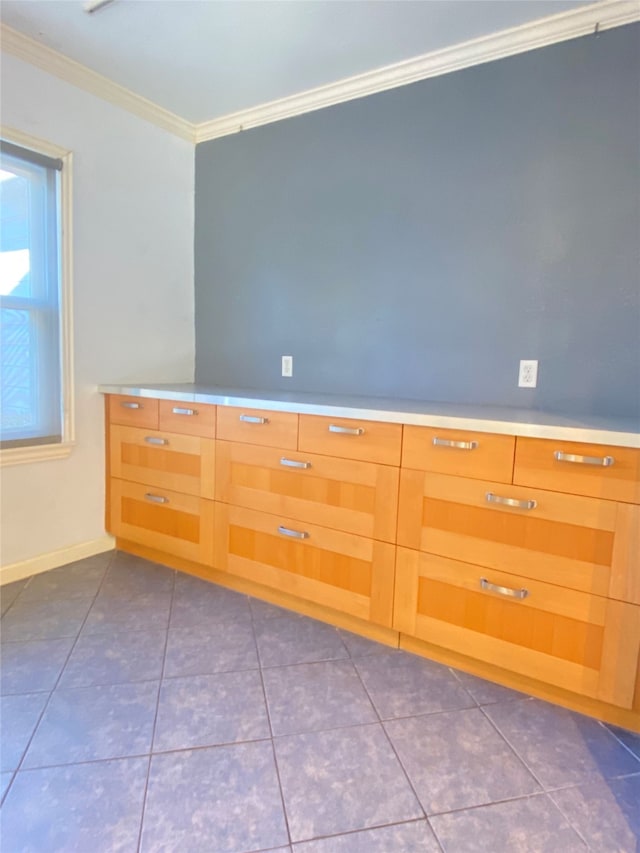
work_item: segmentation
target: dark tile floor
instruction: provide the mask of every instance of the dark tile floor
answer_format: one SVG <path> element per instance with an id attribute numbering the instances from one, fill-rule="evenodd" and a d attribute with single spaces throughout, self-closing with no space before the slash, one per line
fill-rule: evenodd
<path id="1" fill-rule="evenodd" d="M 4 853 L 24 851 L 239 853 L 269 850 L 293 853 L 425 853 L 432 851 L 640 851 L 640 738 L 481 680 L 125 554 L 97 556 L 2 588 L 2 773 L 1 848 Z"/>

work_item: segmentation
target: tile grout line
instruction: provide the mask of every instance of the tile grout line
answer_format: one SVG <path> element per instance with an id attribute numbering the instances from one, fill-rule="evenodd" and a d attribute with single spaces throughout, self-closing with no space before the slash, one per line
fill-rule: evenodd
<path id="1" fill-rule="evenodd" d="M 435 833 L 431 828 L 429 822 L 423 816 L 406 820 L 395 821 L 390 823 L 381 824 L 377 824 L 373 826 L 327 835 L 318 835 L 294 843 L 297 844 L 308 844 L 314 842 L 335 839 L 340 839 L 344 837 L 356 835 L 360 833 L 374 832 L 378 830 L 399 827 L 426 822 L 427 825 L 432 832 L 440 850 L 444 849 L 440 845 Z M 257 853 L 264 853 L 261 850 Z"/>
<path id="2" fill-rule="evenodd" d="M 547 793 L 546 787 L 538 776 L 506 735 L 502 732 L 498 726 L 485 711 L 483 706 L 479 708 L 485 718 L 498 735 L 506 744 L 525 769 L 539 786 L 542 793 Z"/>
<path id="3" fill-rule="evenodd" d="M 309 661 L 298 661 L 290 663 L 280 664 L 265 664 L 262 659 L 255 629 L 255 625 L 256 621 L 263 625 L 272 621 L 278 620 L 289 613 L 281 616 L 276 616 L 260 620 L 254 620 L 252 615 L 252 622 L 254 629 L 254 636 L 256 639 L 256 646 L 258 654 L 259 666 L 261 670 L 277 669 L 316 663 L 323 663 L 337 661 L 351 660 L 351 656 L 347 647 L 339 633 L 340 629 L 336 626 L 308 616 L 294 613 L 295 617 L 310 621 L 315 625 L 319 625 L 333 630 L 344 649 L 345 655 L 342 657 L 331 657 L 316 659 Z"/>
<path id="4" fill-rule="evenodd" d="M 5 611 L 0 612 L 1 618 L 4 618 L 14 606 L 22 594 L 34 577 L 37 577 L 37 575 L 30 575 L 26 580 L 23 586 L 8 606 Z M 0 587 L 1 592 L 2 587 Z"/>
<path id="5" fill-rule="evenodd" d="M 543 790 L 527 794 L 518 795 L 510 797 L 504 797 L 498 800 L 494 800 L 489 802 L 468 806 L 451 809 L 444 811 L 436 812 L 431 816 L 438 817 L 475 810 L 488 808 L 495 805 L 500 805 L 537 798 L 549 798 L 549 792 Z M 568 789 L 554 789 L 554 792 L 558 790 L 570 790 Z"/>
<path id="6" fill-rule="evenodd" d="M 261 665 L 259 669 L 264 670 L 284 669 L 298 666 L 318 664 L 323 663 L 342 662 L 351 660 L 351 658 L 347 656 L 348 657 L 334 658 L 335 657 L 327 658 L 322 658 L 310 661 L 301 661 L 296 663 L 292 663 L 269 665 Z"/>
<path id="7" fill-rule="evenodd" d="M 364 691 L 367 696 L 378 719 L 378 723 L 393 753 L 411 790 L 429 828 L 440 849 L 443 850 L 440 840 L 433 827 L 411 780 L 409 774 L 400 758 L 390 737 L 385 727 L 384 722 L 366 686 L 353 658 L 352 657 L 351 662 Z"/>
<path id="8" fill-rule="evenodd" d="M 185 752 L 184 748 L 154 752 L 154 743 L 159 713 L 159 703 L 162 686 L 168 678 L 186 678 L 199 676 L 165 676 L 169 632 L 175 597 L 177 578 L 177 572 L 173 570 L 173 583 L 171 593 L 169 611 L 165 633 L 164 651 L 156 701 L 156 708 L 151 737 L 151 746 L 148 754 L 100 758 L 71 762 L 67 764 L 56 764 L 24 769 L 23 764 L 44 716 L 56 691 L 61 690 L 60 683 L 70 659 L 77 645 L 93 607 L 109 575 L 111 569 L 119 552 L 111 552 L 98 587 L 80 627 L 76 633 L 72 643 L 53 688 L 49 691 L 36 691 L 34 695 L 50 693 L 39 716 L 17 767 L 13 772 L 2 799 L 6 798 L 19 772 L 28 773 L 50 767 L 73 767 L 77 765 L 90 764 L 123 759 L 148 757 L 148 762 L 138 837 L 138 852 L 141 848 L 142 837 L 150 774 L 151 761 L 154 755 Z M 473 710 L 473 708 L 457 709 L 446 709 L 423 714 L 417 714 L 383 720 L 365 685 L 357 666 L 357 661 L 373 657 L 376 655 L 352 655 L 344 642 L 347 653 L 347 658 L 334 658 L 279 665 L 267 668 L 262 665 L 256 633 L 256 621 L 260 624 L 268 620 L 255 620 L 249 602 L 250 619 L 248 620 L 252 627 L 252 636 L 258 659 L 258 670 L 260 677 L 270 734 L 269 738 L 258 738 L 242 741 L 234 741 L 224 744 L 208 744 L 196 747 L 190 747 L 189 750 L 199 750 L 234 745 L 240 743 L 265 743 L 270 742 L 277 776 L 284 818 L 290 845 L 293 845 L 285 803 L 276 752 L 275 743 L 279 736 L 274 736 L 264 677 L 264 670 L 276 669 L 327 663 L 337 663 L 349 660 L 377 717 L 377 725 L 381 725 L 387 740 L 403 772 L 437 844 L 439 849 L 443 849 L 428 816 L 417 795 L 406 770 L 385 728 L 385 723 L 397 720 L 408 720 L 461 710 Z M 516 796 L 471 806 L 434 813 L 433 817 L 486 808 L 492 806 L 545 796 L 554 809 L 566 822 L 586 846 L 591 849 L 579 830 L 575 826 L 552 797 L 553 792 L 580 788 L 587 780 L 580 782 L 547 789 L 507 737 L 490 717 L 486 708 L 479 703 L 457 676 L 456 671 L 451 667 L 446 667 L 449 671 L 490 724 L 497 733 L 540 787 L 540 791 L 525 795 Z M 350 830 L 332 835 L 317 836 L 316 839 L 335 838 L 388 827 L 420 822 L 424 818 L 418 817 L 407 820 Z M 597 721 L 608 733 L 611 737 L 637 760 L 638 756 L 601 721 Z M 346 728 L 356 728 L 373 723 L 355 723 L 344 726 L 335 726 L 329 729 L 318 729 L 319 732 L 340 730 Z M 226 672 L 232 673 L 239 672 L 256 671 L 251 669 L 247 670 L 232 669 L 214 673 L 201 673 L 203 677 L 220 675 Z M 638 769 L 614 778 L 626 778 L 640 776 L 640 760 Z M 6 609 L 8 613 L 27 587 L 32 578 L 29 579 L 13 603 Z M 88 685 L 78 688 L 65 688 L 70 690 L 113 685 Z M 121 682 L 124 683 L 146 683 L 157 679 L 143 679 L 138 682 Z M 142 633 L 139 629 L 118 633 Z M 279 847 L 261 848 L 265 851 L 279 849 Z M 236 616 L 229 624 L 238 625 Z M 335 626 L 331 626 L 337 632 L 340 637 L 340 629 Z M 59 638 L 44 638 L 43 642 L 54 640 Z M 8 641 L 12 643 L 23 643 L 31 641 Z M 315 840 L 315 839 L 303 839 L 304 843 Z M 521 701 L 530 699 L 531 697 L 523 696 Z M 7 695 L 33 695 L 16 693 Z M 491 703 L 488 707 L 504 703 Z M 312 620 L 323 625 L 319 620 Z M 291 735 L 283 735 L 279 737 L 286 737 Z"/>
<path id="9" fill-rule="evenodd" d="M 106 566 L 98 586 L 99 590 L 118 552 L 112 549 L 77 560 L 39 572 L 28 577 L 23 587 L 4 613 L 1 614 L 3 619 L 19 600 L 28 587 L 37 579 L 46 578 L 47 575 L 62 571 L 76 564 L 91 561 L 97 561 L 104 557 Z M 23 604 L 27 604 L 56 600 L 69 600 L 95 597 L 90 594 L 88 595 L 78 595 L 71 598 L 63 597 L 53 599 L 45 595 L 41 598 L 27 599 Z M 7 641 L 10 642 L 24 642 L 22 641 Z M 0 591 L 4 588 L 0 585 Z"/>
<path id="10" fill-rule="evenodd" d="M 478 701 L 457 676 L 456 670 L 451 667 L 447 668 L 461 688 L 466 692 L 474 704 L 471 708 L 451 709 L 400 717 L 388 718 L 384 719 L 379 715 L 382 726 L 388 738 L 395 753 L 395 750 L 384 725 L 385 722 L 394 722 L 397 720 L 404 720 L 435 716 L 444 713 L 450 713 L 458 711 L 467 711 L 478 710 L 482 712 L 484 716 L 500 737 L 506 744 L 524 768 L 532 777 L 539 786 L 541 790 L 527 795 L 498 800 L 457 809 L 451 809 L 440 812 L 436 812 L 431 816 L 438 816 L 480 808 L 485 808 L 492 805 L 507 802 L 512 802 L 534 796 L 544 796 L 548 798 L 548 792 L 533 771 L 527 764 L 517 751 L 484 711 L 484 706 Z M 435 836 L 435 830 L 431 824 L 425 809 L 425 817 Z M 408 773 L 405 769 L 400 757 L 396 754 L 399 762 L 408 778 Z M 512 700 L 515 701 L 526 701 L 529 697 L 523 696 L 521 700 Z M 572 829 L 574 828 L 570 821 L 568 822 Z M 579 837 L 583 840 L 581 834 L 577 833 Z M 553 802 L 554 807 L 558 808 L 554 801 Z M 565 819 L 567 817 L 561 812 L 560 812 Z M 499 702 L 490 704 L 501 704 Z M 363 687 L 366 689 L 363 680 Z M 359 672 L 356 667 L 359 676 L 361 677 Z"/>
<path id="11" fill-rule="evenodd" d="M 454 667 L 447 667 L 448 671 L 452 674 L 454 678 L 459 685 L 469 696 L 474 703 L 477 708 L 482 708 L 481 704 L 470 691 L 459 677 L 458 672 Z"/>
<path id="12" fill-rule="evenodd" d="M 212 671 L 202 671 L 194 672 L 178 675 L 163 675 L 163 682 L 167 682 L 176 681 L 181 679 L 194 678 L 205 678 L 217 676 L 228 675 L 239 673 L 256 672 L 260 669 L 257 667 L 244 667 L 228 669 L 223 669 Z"/>
<path id="13" fill-rule="evenodd" d="M 164 648 L 161 671 L 158 683 L 158 687 L 155 712 L 150 741 L 148 762 L 140 817 L 140 823 L 138 837 L 137 849 L 138 853 L 141 849 L 145 813 L 147 801 L 150 774 L 155 736 L 159 711 L 160 698 L 166 661 L 166 656 L 168 645 L 168 640 L 175 595 L 176 580 L 177 574 L 176 570 L 172 570 L 173 578 L 170 603 L 166 626 Z"/>
<path id="14" fill-rule="evenodd" d="M 582 834 L 578 827 L 549 793 L 545 792 L 546 798 L 552 803 L 554 807 L 565 821 L 570 828 L 574 831 L 580 840 L 584 843 L 587 850 L 591 850 L 592 849 L 586 838 Z"/>
<path id="15" fill-rule="evenodd" d="M 585 844 L 588 850 L 592 849 L 588 841 L 583 835 L 579 828 L 552 795 L 553 793 L 580 788 L 584 784 L 588 784 L 588 782 L 584 782 L 573 785 L 570 785 L 551 789 L 545 792 L 555 807 L 568 824 Z M 638 757 L 612 732 L 608 728 L 603 722 L 598 720 L 599 725 L 603 728 L 622 746 L 630 752 L 636 758 Z M 628 774 L 631 776 L 640 774 L 640 761 L 639 759 L 638 774 Z M 613 779 L 602 779 L 607 783 Z M 629 778 L 623 776 L 614 778 Z"/>
<path id="16" fill-rule="evenodd" d="M 638 772 L 640 772 L 640 755 L 637 754 L 612 731 L 606 723 L 600 720 L 597 720 L 600 726 L 610 735 L 627 751 L 638 761 Z M 638 736 L 640 737 L 640 733 Z"/>
<path id="17" fill-rule="evenodd" d="M 182 748 L 163 750 L 152 753 L 139 753 L 101 758 L 85 759 L 73 762 L 48 764 L 30 768 L 23 769 L 21 773 L 30 773 L 50 769 L 98 764 L 121 760 L 145 758 L 158 755 L 176 755 L 187 751 L 194 752 L 211 750 L 255 743 L 269 744 L 272 739 L 267 737 L 243 741 L 233 741 Z M 531 798 L 546 797 L 552 794 L 575 789 L 581 785 L 571 785 L 564 787 L 551 789 L 547 791 L 537 791 L 532 793 L 503 798 L 484 803 L 434 812 L 431 817 L 458 813 Z M 376 826 L 377 828 L 421 821 L 424 817 L 417 817 Z M 332 837 L 366 831 L 372 827 L 365 827 L 360 829 L 348 830 L 343 833 L 335 833 L 329 836 L 313 836 L 319 838 Z M 628 776 L 618 777 L 611 781 L 621 781 L 638 778 L 640 773 L 635 773 Z M 349 727 L 354 728 L 378 725 L 374 722 Z M 329 729 L 310 733 L 321 733 L 325 731 L 336 731 L 341 729 Z M 287 737 L 296 735 L 275 736 L 275 739 Z M 304 839 L 305 842 L 313 839 Z"/>
<path id="18" fill-rule="evenodd" d="M 335 833 L 327 835 L 318 835 L 295 842 L 296 845 L 307 844 L 312 842 L 335 839 L 340 839 L 345 837 L 378 830 L 421 823 L 425 821 L 425 817 L 418 817 L 405 820 L 395 821 L 390 823 L 377 825 L 358 829 L 349 830 L 339 833 Z M 268 851 L 257 851 L 257 853 L 268 853 Z"/>
<path id="19" fill-rule="evenodd" d="M 238 745 L 244 745 L 254 743 L 268 743 L 271 738 L 265 737 L 244 741 L 232 741 L 215 744 L 200 745 L 189 747 L 136 753 L 124 755 L 119 755 L 103 758 L 90 758 L 72 762 L 64 763 L 66 762 L 41 765 L 36 767 L 23 769 L 21 772 L 26 773 L 46 769 L 50 769 L 66 767 L 73 767 L 77 765 L 99 764 L 111 761 L 118 761 L 125 760 L 129 758 L 135 759 L 166 755 L 174 755 L 186 752 L 194 752 L 228 747 Z"/>
<path id="20" fill-rule="evenodd" d="M 508 738 L 484 710 L 480 708 L 485 718 L 507 745 L 540 787 L 541 791 L 533 796 L 543 795 L 549 801 L 562 817 L 570 828 L 575 832 L 578 837 L 585 845 L 587 849 L 590 849 L 589 845 L 578 829 L 562 810 L 550 795 L 551 791 L 547 789 L 540 778 L 528 764 Z M 578 787 L 577 785 L 567 787 Z M 552 789 L 555 790 L 564 790 L 562 789 Z"/>
<path id="21" fill-rule="evenodd" d="M 369 694 L 355 665 L 354 657 L 349 650 L 340 633 L 340 629 L 336 626 L 329 626 L 334 628 L 347 653 L 347 657 L 318 660 L 267 667 L 261 666 L 260 673 L 264 669 L 282 669 L 297 666 L 312 666 L 316 664 L 336 662 L 340 663 L 349 662 L 361 685 L 373 711 L 377 718 L 377 722 L 355 723 L 339 726 L 333 726 L 309 732 L 295 732 L 277 736 L 272 735 L 272 741 L 274 745 L 274 758 L 275 756 L 275 739 L 314 733 L 322 733 L 330 731 L 341 731 L 346 729 L 361 728 L 365 726 L 379 725 L 388 741 L 389 740 L 376 707 Z M 422 812 L 424 816 L 404 821 L 400 821 L 352 830 L 338 834 L 316 836 L 312 839 L 302 839 L 305 843 L 310 840 L 338 837 L 342 835 L 349 835 L 374 829 L 381 829 L 389 826 L 393 826 L 425 820 L 439 846 L 439 842 L 431 826 L 402 763 L 399 759 L 392 744 L 390 745 L 393 752 Z M 276 763 L 279 778 L 279 770 L 276 757 Z M 360 657 L 370 657 L 374 655 L 365 655 Z M 270 717 L 267 701 L 267 712 Z M 312 620 L 316 623 L 321 620 Z M 265 702 L 266 700 L 266 689 L 265 691 Z"/>
<path id="22" fill-rule="evenodd" d="M 249 601 L 249 607 L 251 614 L 251 621 L 252 633 L 258 661 L 258 669 L 270 734 L 270 742 L 279 790 L 282 809 L 289 846 L 293 851 L 293 844 L 289 822 L 289 817 L 287 812 L 279 766 L 276 753 L 275 742 L 271 717 L 264 680 L 263 670 L 259 647 L 257 639 L 251 606 Z"/>
<path id="23" fill-rule="evenodd" d="M 55 689 L 59 692 L 68 691 L 75 691 L 88 690 L 96 688 L 121 687 L 127 685 L 131 685 L 146 684 L 158 681 L 158 678 L 141 678 L 139 679 L 129 679 L 124 681 L 97 682 L 89 684 L 84 684 L 72 686 L 61 686 L 57 685 Z M 23 692 L 17 693 L 7 693 L 1 695 L 5 696 L 36 695 L 47 693 L 51 691 L 43 690 L 38 690 L 27 693 Z"/>
<path id="24" fill-rule="evenodd" d="M 254 743 L 268 743 L 272 740 L 277 740 L 307 734 L 317 734 L 378 725 L 376 721 L 361 723 L 306 732 L 300 732 L 270 737 L 263 737 L 237 741 L 225 741 L 216 743 L 166 749 L 149 752 L 136 753 L 128 755 L 118 755 L 105 758 L 91 758 L 70 762 L 58 762 L 50 764 L 44 764 L 24 769 L 20 772 L 26 773 L 38 770 L 108 762 L 114 760 L 122 760 L 128 758 L 146 758 L 152 755 L 174 755 L 186 751 L 193 752 Z M 527 794 L 504 798 L 475 806 L 470 806 L 433 813 L 438 815 L 467 810 L 497 803 L 556 793 L 581 787 L 582 783 L 556 787 Z M 620 776 L 616 776 L 604 781 L 619 781 L 640 777 L 640 771 Z M 417 818 L 399 822 L 409 822 L 423 818 Z M 15 771 L 2 771 L 10 774 Z M 392 720 L 382 722 L 391 722 Z"/>
<path id="25" fill-rule="evenodd" d="M 49 696 L 45 702 L 41 712 L 26 745 L 19 762 L 13 773 L 12 777 L 0 801 L 0 806 L 4 803 L 13 785 L 18 773 L 22 768 L 23 763 L 41 723 L 45 713 L 57 688 L 66 667 L 78 641 L 81 632 L 86 622 L 114 558 L 116 551 L 110 551 L 104 572 L 96 591 L 73 641 L 53 687 L 49 692 Z M 31 576 L 20 594 L 16 597 L 16 601 L 27 587 L 34 576 Z M 35 694 L 7 694 L 10 695 L 39 695 Z M 14 601 L 6 612 L 8 612 L 15 603 Z M 53 638 L 48 639 L 67 639 L 67 638 Z M 46 694 L 46 691 L 39 691 Z"/>
<path id="26" fill-rule="evenodd" d="M 319 734 L 327 732 L 335 732 L 361 728 L 367 726 L 376 726 L 381 723 L 388 722 L 392 720 L 383 721 L 379 719 L 366 722 L 350 723 L 342 725 L 333 725 L 318 729 L 309 729 L 301 731 L 294 731 L 279 735 L 273 735 L 274 741 L 290 737 L 296 737 L 309 734 Z"/>

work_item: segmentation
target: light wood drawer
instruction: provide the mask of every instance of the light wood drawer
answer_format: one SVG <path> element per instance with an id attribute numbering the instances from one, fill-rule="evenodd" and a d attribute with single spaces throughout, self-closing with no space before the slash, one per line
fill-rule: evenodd
<path id="1" fill-rule="evenodd" d="M 294 451 L 283 451 L 271 448 L 219 441 L 216 453 L 216 500 L 271 513 L 276 513 L 339 530 L 395 543 L 399 470 L 388 466 Z"/>
<path id="2" fill-rule="evenodd" d="M 526 578 L 399 547 L 397 556 L 394 628 L 423 640 L 556 686 L 626 708 L 633 707 L 636 665 L 640 648 L 640 607 L 553 586 Z M 492 586 L 483 589 L 482 579 Z"/>
<path id="3" fill-rule="evenodd" d="M 285 412 L 275 412 L 266 410 L 234 407 L 219 406 L 217 416 L 217 439 L 295 450 L 297 446 L 298 434 L 298 415 Z"/>
<path id="4" fill-rule="evenodd" d="M 136 426 L 147 429 L 157 429 L 159 422 L 159 400 L 134 396 L 107 395 L 109 423 L 130 426 Z"/>
<path id="5" fill-rule="evenodd" d="M 112 476 L 146 485 L 173 490 L 210 499 L 214 498 L 215 452 L 215 440 L 178 434 L 114 425 L 110 431 L 110 463 Z"/>
<path id="6" fill-rule="evenodd" d="M 559 491 L 640 504 L 640 449 L 542 439 L 518 438 L 516 444 L 516 454 L 514 472 L 514 483 Z M 606 467 L 602 461 L 610 462 Z"/>
<path id="7" fill-rule="evenodd" d="M 209 566 L 213 564 L 214 502 L 194 496 L 111 478 L 111 533 L 117 537 Z"/>
<path id="8" fill-rule="evenodd" d="M 390 544 L 321 527 L 284 516 L 268 514 L 219 503 L 216 507 L 215 565 L 218 569 L 381 625 L 390 626 L 392 617 L 395 547 Z M 287 531 L 297 535 L 285 535 Z"/>
<path id="9" fill-rule="evenodd" d="M 216 406 L 204 404 L 187 403 L 176 401 L 160 400 L 159 405 L 159 430 L 214 439 L 215 438 L 216 420 Z"/>
<path id="10" fill-rule="evenodd" d="M 496 483 L 401 469 L 398 527 L 398 543 L 410 548 L 536 579 L 563 587 L 640 602 L 640 586 L 636 580 L 640 571 L 640 550 L 633 552 L 632 543 L 638 539 L 637 525 L 639 517 L 635 507 L 589 498 Z M 522 506 L 512 506 L 504 501 L 516 501 Z"/>
<path id="11" fill-rule="evenodd" d="M 300 415 L 299 449 L 302 451 L 396 466 L 400 465 L 402 425 L 371 421 L 340 418 L 331 418 L 323 416 Z"/>
<path id="12" fill-rule="evenodd" d="M 514 436 L 414 426 L 405 426 L 403 438 L 402 465 L 407 468 L 510 483 L 512 479 L 515 444 Z"/>

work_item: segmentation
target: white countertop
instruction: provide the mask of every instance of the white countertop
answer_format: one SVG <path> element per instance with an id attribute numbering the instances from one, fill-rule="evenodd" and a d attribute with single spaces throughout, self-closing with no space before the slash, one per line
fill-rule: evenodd
<path id="1" fill-rule="evenodd" d="M 529 409 L 445 403 L 298 392 L 272 391 L 210 386 L 188 383 L 146 383 L 140 384 L 99 385 L 98 389 L 101 393 L 174 400 L 184 402 L 247 407 L 260 409 L 437 427 L 542 438 L 559 439 L 640 448 L 640 423 L 629 420 L 591 416 L 571 417 Z"/>

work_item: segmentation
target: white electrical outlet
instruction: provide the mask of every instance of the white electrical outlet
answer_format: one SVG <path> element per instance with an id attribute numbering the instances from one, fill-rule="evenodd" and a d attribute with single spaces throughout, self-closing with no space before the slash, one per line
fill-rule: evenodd
<path id="1" fill-rule="evenodd" d="M 290 355 L 282 355 L 282 377 L 292 377 L 293 373 L 293 357 Z"/>
<path id="2" fill-rule="evenodd" d="M 521 360 L 520 363 L 519 372 L 518 387 L 527 388 L 534 388 L 537 386 L 538 360 Z"/>

